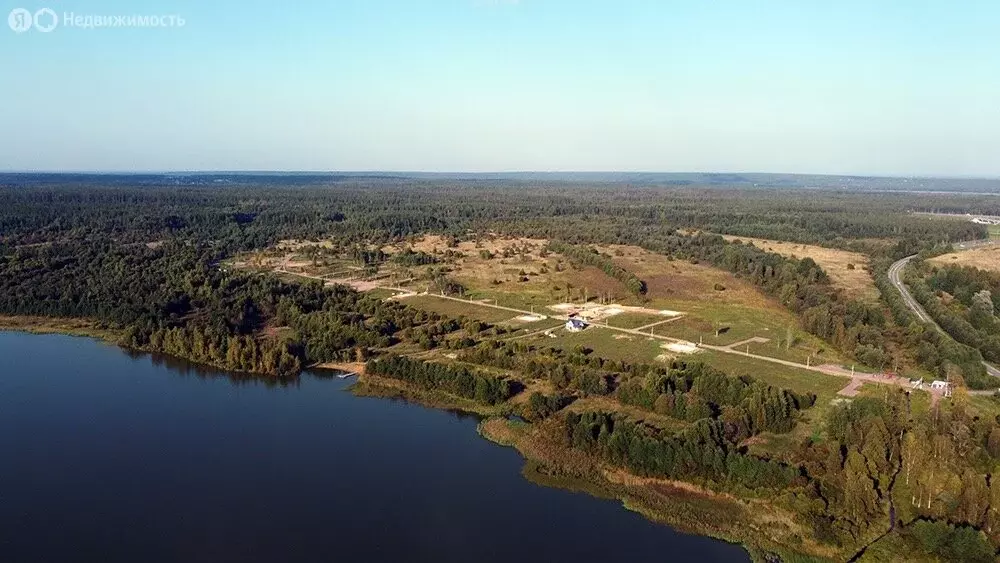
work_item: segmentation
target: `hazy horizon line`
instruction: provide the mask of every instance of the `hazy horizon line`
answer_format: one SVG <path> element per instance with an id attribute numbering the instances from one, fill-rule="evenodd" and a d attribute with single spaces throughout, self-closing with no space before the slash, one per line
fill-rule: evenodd
<path id="1" fill-rule="evenodd" d="M 700 171 L 696 170 L 676 171 L 632 170 L 505 170 L 483 171 L 439 170 L 408 170 L 386 169 L 352 170 L 264 169 L 166 169 L 131 170 L 100 169 L 58 170 L 28 169 L 21 170 L 0 170 L 0 174 L 20 174 L 57 175 L 62 174 L 119 175 L 205 175 L 222 174 L 245 175 L 393 175 L 426 175 L 447 176 L 452 175 L 473 176 L 523 175 L 709 175 L 805 176 L 839 178 L 854 178 L 954 180 L 1000 180 L 1000 176 L 929 174 L 799 172 L 741 171 Z"/>

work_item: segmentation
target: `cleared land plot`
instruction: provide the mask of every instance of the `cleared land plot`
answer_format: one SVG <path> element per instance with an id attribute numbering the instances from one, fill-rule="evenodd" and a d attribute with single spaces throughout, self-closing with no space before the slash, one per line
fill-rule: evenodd
<path id="1" fill-rule="evenodd" d="M 693 305 L 691 314 L 675 321 L 651 327 L 654 334 L 682 339 L 692 342 L 718 346 L 728 346 L 754 338 L 766 338 L 769 342 L 749 342 L 750 352 L 771 357 L 805 363 L 807 357 L 812 357 L 812 363 L 840 363 L 844 358 L 827 343 L 799 328 L 798 320 L 785 310 L 761 309 L 717 306 L 708 308 Z M 787 346 L 790 329 L 792 340 L 791 347 Z M 738 350 L 745 351 L 745 345 Z M 721 329 L 720 335 L 715 332 Z"/>
<path id="2" fill-rule="evenodd" d="M 623 334 L 619 332 L 592 326 L 580 332 L 573 333 L 560 328 L 553 330 L 554 339 L 543 334 L 533 337 L 528 340 L 539 345 L 569 350 L 581 347 L 592 350 L 594 355 L 613 360 L 621 360 L 638 363 L 652 363 L 665 352 L 660 348 L 664 341 L 636 335 Z"/>
<path id="3" fill-rule="evenodd" d="M 574 268 L 566 258 L 558 254 L 545 252 L 549 242 L 543 239 L 484 237 L 477 241 L 464 241 L 450 248 L 445 239 L 436 235 L 430 235 L 409 242 L 385 247 L 384 252 L 396 253 L 409 249 L 441 257 L 449 271 L 448 277 L 463 285 L 468 297 L 494 299 L 501 305 L 528 310 L 531 306 L 542 307 L 566 300 L 581 301 L 586 297 L 594 298 L 601 296 L 622 300 L 634 299 L 622 283 L 608 276 L 597 267 Z M 415 267 L 410 270 L 417 277 L 427 267 Z M 448 251 L 459 253 L 459 257 L 443 258 Z M 418 288 L 421 282 L 414 282 Z"/>
<path id="4" fill-rule="evenodd" d="M 557 329 L 564 327 L 565 321 L 559 319 L 547 318 L 547 319 L 531 322 L 523 322 L 516 319 L 501 324 L 508 325 L 517 328 L 522 328 L 522 331 L 513 335 L 517 337 L 524 336 L 528 333 L 546 330 Z"/>
<path id="5" fill-rule="evenodd" d="M 837 363 L 842 359 L 828 344 L 801 329 L 797 318 L 779 303 L 762 293 L 759 289 L 727 272 L 706 265 L 671 259 L 635 246 L 621 245 L 611 245 L 598 248 L 614 257 L 615 263 L 633 272 L 647 282 L 649 302 L 645 306 L 653 308 L 683 311 L 685 316 L 677 320 L 651 327 L 654 334 L 714 345 L 725 346 L 754 337 L 768 338 L 771 349 L 761 345 L 757 351 L 764 355 L 803 362 L 807 356 L 820 354 L 825 362 Z M 793 343 L 790 350 L 785 350 L 790 330 Z"/>
<path id="6" fill-rule="evenodd" d="M 870 261 L 863 254 L 811 245 L 791 242 L 721 235 L 729 241 L 741 240 L 745 243 L 749 242 L 760 249 L 790 257 L 813 259 L 829 276 L 833 285 L 842 289 L 850 296 L 870 300 L 877 300 L 879 295 L 873 279 L 867 270 Z"/>
<path id="7" fill-rule="evenodd" d="M 801 393 L 814 393 L 818 396 L 817 406 L 823 398 L 828 400 L 835 397 L 838 391 L 848 383 L 850 379 L 786 366 L 743 356 L 707 350 L 698 355 L 696 359 L 726 372 L 731 375 L 746 375 L 776 387 L 784 388 Z"/>
<path id="8" fill-rule="evenodd" d="M 611 256 L 615 264 L 632 272 L 647 283 L 647 307 L 687 312 L 689 303 L 737 305 L 759 308 L 770 308 L 779 306 L 760 292 L 757 288 L 727 272 L 707 265 L 672 259 L 664 255 L 651 252 L 636 246 L 620 245 L 597 246 L 600 251 Z"/>
<path id="9" fill-rule="evenodd" d="M 442 298 L 432 295 L 417 295 L 401 298 L 399 302 L 412 307 L 454 318 L 463 317 L 479 320 L 493 324 L 508 321 L 517 316 L 514 312 L 496 309 L 472 303 L 466 303 Z"/>
<path id="10" fill-rule="evenodd" d="M 969 266 L 989 271 L 1000 272 L 1000 245 L 989 246 L 971 249 L 942 255 L 928 260 L 931 264 L 942 266 L 952 265 L 963 266 Z"/>
<path id="11" fill-rule="evenodd" d="M 770 341 L 766 343 L 754 342 L 734 347 L 737 351 L 745 351 L 749 345 L 749 353 L 772 357 L 804 364 L 808 361 L 809 365 L 834 364 L 839 364 L 845 361 L 843 357 L 829 346 L 811 346 L 807 344 L 797 343 L 789 348 L 781 341 Z"/>
<path id="12" fill-rule="evenodd" d="M 633 329 L 643 326 L 666 321 L 677 322 L 681 320 L 669 320 L 672 318 L 662 315 L 626 312 L 609 317 L 605 320 L 608 325 L 615 327 Z"/>
<path id="13" fill-rule="evenodd" d="M 652 330 L 654 334 L 698 342 L 702 340 L 705 344 L 727 346 L 754 337 L 764 337 L 772 340 L 783 338 L 786 328 L 780 324 L 768 321 L 758 310 L 737 308 L 727 308 L 715 314 L 707 314 L 704 310 L 672 322 L 654 326 Z M 716 337 L 718 329 L 723 331 Z"/>

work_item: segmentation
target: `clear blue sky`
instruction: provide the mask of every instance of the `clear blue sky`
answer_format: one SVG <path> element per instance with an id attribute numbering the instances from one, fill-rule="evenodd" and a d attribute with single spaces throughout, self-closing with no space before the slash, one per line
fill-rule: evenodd
<path id="1" fill-rule="evenodd" d="M 1000 1 L 920 1 L 494 0 L 180 0 L 3 0 L 0 41 L 0 170 L 405 170 L 438 171 L 586 170 L 613 171 L 733 171 L 1000 176 Z M 180 15 L 186 25 L 171 29 L 71 29 L 16 34 L 4 23 L 14 7 L 89 15 Z"/>

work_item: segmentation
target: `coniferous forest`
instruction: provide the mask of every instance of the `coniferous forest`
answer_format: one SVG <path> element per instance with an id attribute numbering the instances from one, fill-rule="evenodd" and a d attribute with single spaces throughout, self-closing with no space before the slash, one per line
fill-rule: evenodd
<path id="1" fill-rule="evenodd" d="M 1000 361 L 999 277 L 974 268 L 936 267 L 918 259 L 906 277 L 915 296 L 945 331 L 944 335 L 914 316 L 885 277 L 889 264 L 908 255 L 938 255 L 960 242 L 988 238 L 985 226 L 922 216 L 921 211 L 1000 214 L 993 196 L 707 185 L 306 175 L 213 177 L 42 175 L 0 175 L 0 317 L 82 318 L 112 333 L 123 348 L 169 355 L 273 380 L 292 378 L 308 366 L 325 362 L 364 364 L 369 375 L 519 415 L 550 447 L 644 479 L 694 484 L 707 495 L 780 510 L 790 521 L 780 540 L 761 536 L 751 552 L 764 558 L 806 556 L 839 561 L 901 552 L 924 560 L 993 561 L 1000 546 L 1000 403 L 985 391 L 998 386 L 981 361 Z M 706 365 L 696 358 L 651 364 L 508 339 L 505 326 L 428 311 L 347 287 L 226 267 L 226 261 L 243 251 L 266 249 L 283 240 L 333 240 L 367 268 L 388 260 L 403 266 L 439 268 L 440 256 L 417 250 L 389 256 L 381 248 L 430 233 L 455 242 L 492 234 L 540 239 L 572 264 L 597 268 L 641 301 L 647 293 L 647 281 L 591 246 L 625 244 L 732 274 L 792 314 L 802 329 L 852 361 L 882 371 L 901 361 L 957 385 L 953 398 L 918 409 L 914 396 L 899 389 L 834 402 Z M 878 299 L 850 297 L 831 283 L 829 274 L 811 258 L 786 256 L 723 235 L 789 241 L 857 252 L 869 257 Z M 449 363 L 420 356 L 439 349 L 448 349 Z M 768 452 L 754 447 L 763 439 L 783 445 Z"/>

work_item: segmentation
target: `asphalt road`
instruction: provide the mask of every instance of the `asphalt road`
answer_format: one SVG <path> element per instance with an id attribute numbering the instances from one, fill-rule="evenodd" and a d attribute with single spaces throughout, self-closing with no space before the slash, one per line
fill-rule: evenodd
<path id="1" fill-rule="evenodd" d="M 945 333 L 933 320 L 911 294 L 902 281 L 901 274 L 908 263 L 918 255 L 910 255 L 892 264 L 888 270 L 888 274 L 890 281 L 897 289 L 900 293 L 908 307 L 915 313 L 922 322 L 930 323 L 940 332 Z"/>
<path id="2" fill-rule="evenodd" d="M 908 307 L 916 314 L 921 321 L 932 324 L 941 334 L 946 334 L 944 330 L 935 322 L 917 301 L 913 297 L 902 281 L 901 274 L 906 266 L 917 255 L 910 255 L 892 264 L 888 271 L 888 275 L 891 283 L 895 286 L 900 293 Z M 984 361 L 983 363 L 989 375 L 1000 378 L 1000 369 L 999 369 Z M 965 243 L 959 246 L 956 250 L 962 250 L 990 244 L 992 242 L 977 242 L 975 243 Z"/>

